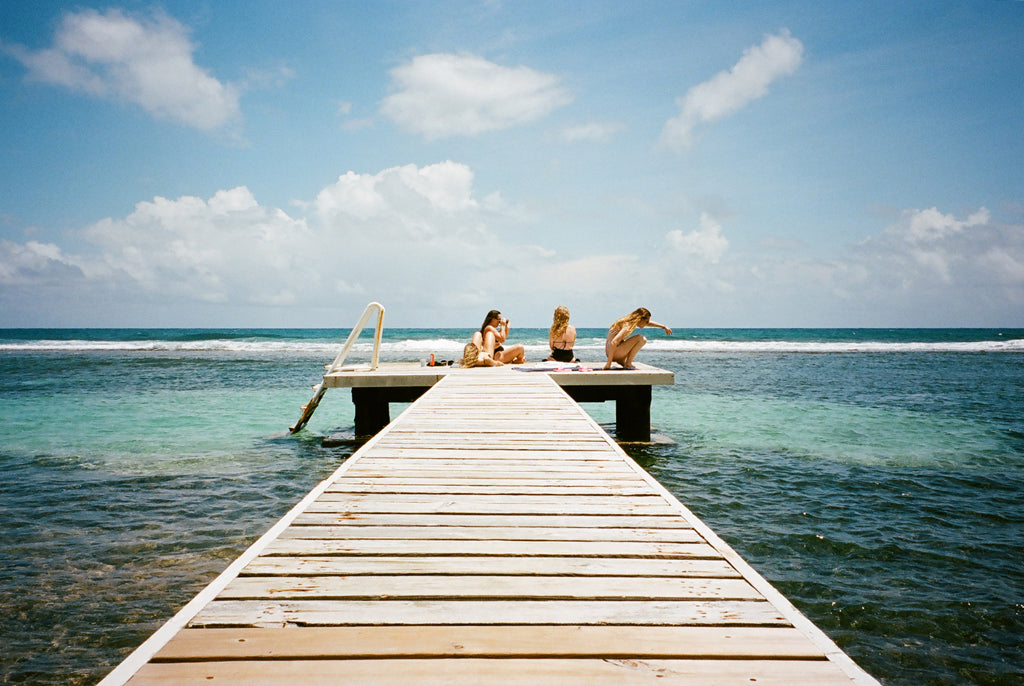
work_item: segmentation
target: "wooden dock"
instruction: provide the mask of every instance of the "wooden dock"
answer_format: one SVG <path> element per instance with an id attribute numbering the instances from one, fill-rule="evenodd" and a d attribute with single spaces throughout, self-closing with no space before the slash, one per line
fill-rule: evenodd
<path id="1" fill-rule="evenodd" d="M 101 686 L 159 684 L 396 684 L 504 684 L 577 686 L 601 684 L 878 684 L 690 512 L 636 464 L 547 374 L 473 368 L 449 373 L 313 491 L 180 612 L 101 682 Z"/>
<path id="2" fill-rule="evenodd" d="M 517 365 L 515 369 L 522 373 L 545 373 L 578 402 L 598 402 L 613 401 L 616 405 L 616 435 L 622 442 L 649 442 L 651 438 L 650 413 L 653 385 L 673 385 L 673 372 L 637 362 L 634 370 L 615 369 L 602 371 L 602 361 L 578 365 L 540 364 Z M 385 363 L 371 371 L 367 365 L 356 365 L 326 374 L 323 379 L 325 388 L 350 388 L 355 409 L 355 432 L 357 436 L 372 436 L 390 423 L 389 404 L 393 402 L 412 402 L 449 373 L 464 371 L 453 367 L 423 367 L 408 363 Z"/>

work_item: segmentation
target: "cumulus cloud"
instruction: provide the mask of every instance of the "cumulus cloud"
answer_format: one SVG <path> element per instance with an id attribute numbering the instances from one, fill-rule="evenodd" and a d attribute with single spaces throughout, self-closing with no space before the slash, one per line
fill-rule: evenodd
<path id="1" fill-rule="evenodd" d="M 119 99 L 137 104 L 158 118 L 171 120 L 203 130 L 213 130 L 237 119 L 240 113 L 238 89 L 215 78 L 193 61 L 194 46 L 190 41 L 186 28 L 162 12 L 146 18 L 130 17 L 115 8 L 102 13 L 95 10 L 83 10 L 65 15 L 54 37 L 52 48 L 33 50 L 20 46 L 6 46 L 7 51 L 28 69 L 27 79 L 64 87 L 98 97 Z"/>
<path id="2" fill-rule="evenodd" d="M 987 209 L 982 207 L 962 220 L 933 208 L 904 210 L 899 221 L 888 227 L 880 234 L 863 241 L 858 247 L 859 256 L 885 266 L 889 276 L 879 275 L 888 282 L 895 274 L 902 283 L 921 283 L 936 282 L 947 285 L 989 281 L 997 274 L 1008 276 L 1013 282 L 1014 265 L 1024 265 L 1024 240 L 1017 231 L 994 224 Z M 997 266 L 995 274 L 989 271 Z"/>
<path id="3" fill-rule="evenodd" d="M 729 70 L 718 73 L 709 80 L 695 86 L 676 102 L 681 112 L 665 124 L 661 136 L 661 142 L 676 151 L 682 151 L 691 144 L 694 130 L 697 126 L 715 121 L 733 113 L 766 94 L 770 84 L 781 77 L 791 74 L 799 67 L 803 58 L 803 44 L 784 30 L 778 34 L 766 36 L 761 44 L 746 49 L 741 59 Z"/>
<path id="4" fill-rule="evenodd" d="M 339 177 L 335 183 L 321 190 L 316 197 L 315 206 L 321 218 L 328 223 L 335 222 L 341 215 L 360 221 L 377 220 L 383 228 L 409 230 L 418 228 L 417 233 L 437 234 L 444 222 L 428 221 L 440 214 L 453 215 L 463 211 L 474 210 L 479 206 L 472 194 L 473 173 L 466 165 L 448 161 L 420 168 L 412 164 L 387 169 L 375 174 L 358 174 L 351 171 Z"/>
<path id="5" fill-rule="evenodd" d="M 245 186 L 219 191 L 208 198 L 185 196 L 139 202 L 127 217 L 103 219 L 76 231 L 73 239 L 89 248 L 73 255 L 54 243 L 0 241 L 0 302 L 27 302 L 39 295 L 37 286 L 52 284 L 66 304 L 91 298 L 91 312 L 122 309 L 124 299 L 143 297 L 190 307 L 261 308 L 362 305 L 371 298 L 418 312 L 434 306 L 445 317 L 463 307 L 476 313 L 492 308 L 496 293 L 514 294 L 518 300 L 547 302 L 547 294 L 555 290 L 578 292 L 592 298 L 605 297 L 634 272 L 629 257 L 593 256 L 582 261 L 562 258 L 551 248 L 519 242 L 515 228 L 524 219 L 495 193 L 480 197 L 475 192 L 473 171 L 464 164 L 447 161 L 427 166 L 403 165 L 372 173 L 347 172 L 302 205 L 299 217 L 261 204 Z"/>
<path id="6" fill-rule="evenodd" d="M 408 131 L 421 134 L 431 140 L 460 135 L 476 135 L 484 132 L 504 129 L 536 121 L 573 99 L 557 77 L 522 66 L 512 68 L 499 65 L 474 55 L 462 54 L 430 54 L 418 56 L 391 71 L 394 92 L 382 101 L 380 112 Z"/>
<path id="7" fill-rule="evenodd" d="M 37 286 L 44 283 L 60 283 L 68 277 L 79 277 L 83 272 L 75 259 L 66 257 L 60 247 L 54 244 L 31 241 L 21 244 L 4 239 L 0 241 L 0 284 L 7 287 L 16 286 Z"/>
<path id="8" fill-rule="evenodd" d="M 686 308 L 714 326 L 726 321 L 739 326 L 773 325 L 830 326 L 1018 326 L 1024 302 L 1024 225 L 996 223 L 986 207 L 956 214 L 933 208 L 904 210 L 892 224 L 880 228 L 864 241 L 825 255 L 811 255 L 803 245 L 793 244 L 781 249 L 734 253 L 713 216 L 702 215 L 699 229 L 669 231 L 665 236 L 665 249 L 652 266 L 659 272 L 666 292 L 686 303 Z"/>
<path id="9" fill-rule="evenodd" d="M 246 187 L 219 191 L 207 200 L 191 196 L 169 199 L 157 197 L 152 201 L 138 203 L 133 212 L 123 219 L 108 218 L 86 227 L 81 234 L 100 251 L 100 258 L 115 278 L 125 279 L 146 290 L 208 302 L 284 303 L 296 300 L 295 276 L 301 274 L 304 261 L 313 257 L 316 249 L 305 220 L 292 218 L 279 209 L 260 206 Z"/>
<path id="10" fill-rule="evenodd" d="M 727 250 L 729 244 L 723 233 L 720 225 L 708 213 L 702 213 L 699 228 L 685 234 L 680 230 L 670 231 L 666 236 L 666 241 L 674 253 L 681 256 L 713 264 L 718 263 Z"/>
<path id="11" fill-rule="evenodd" d="M 791 292 L 804 299 L 816 298 L 824 302 L 829 296 L 838 313 L 858 311 L 875 318 L 882 312 L 895 324 L 910 326 L 986 325 L 991 326 L 1016 325 L 1024 300 L 1024 226 L 995 223 L 985 207 L 961 217 L 933 208 L 903 210 L 896 222 L 856 245 L 847 253 L 828 260 L 789 259 L 764 265 L 762 285 L 770 289 L 786 283 Z"/>

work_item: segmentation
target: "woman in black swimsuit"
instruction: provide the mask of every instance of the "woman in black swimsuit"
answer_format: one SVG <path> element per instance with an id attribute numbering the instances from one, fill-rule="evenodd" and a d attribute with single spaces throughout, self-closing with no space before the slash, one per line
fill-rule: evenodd
<path id="1" fill-rule="evenodd" d="M 569 324 L 569 310 L 564 306 L 559 305 L 554 311 L 553 322 L 549 332 L 549 344 L 551 348 L 551 353 L 547 360 L 568 363 L 580 361 L 574 357 L 573 349 L 576 338 L 576 332 L 575 327 Z"/>
<path id="2" fill-rule="evenodd" d="M 508 318 L 503 319 L 499 311 L 493 310 L 488 313 L 480 330 L 473 334 L 472 342 L 482 350 L 487 352 L 496 360 L 505 364 L 520 364 L 525 362 L 525 347 L 520 344 L 511 345 L 506 348 L 503 344 L 506 340 L 510 330 Z"/>

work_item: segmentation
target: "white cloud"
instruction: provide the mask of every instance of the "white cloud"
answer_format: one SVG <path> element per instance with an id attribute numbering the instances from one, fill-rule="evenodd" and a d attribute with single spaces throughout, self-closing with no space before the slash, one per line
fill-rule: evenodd
<path id="1" fill-rule="evenodd" d="M 1024 226 L 993 223 L 988 209 L 981 208 L 961 218 L 933 207 L 925 210 L 905 210 L 897 222 L 857 245 L 849 256 L 836 262 L 833 275 L 836 282 L 855 298 L 873 302 L 877 308 L 888 310 L 900 307 L 924 309 L 917 314 L 923 318 L 931 318 L 929 325 L 970 324 L 980 322 L 992 325 L 1016 325 L 1018 321 L 1004 321 L 1008 303 L 1024 304 Z M 993 321 L 993 314 L 1004 313 L 1002 322 Z"/>
<path id="2" fill-rule="evenodd" d="M 280 209 L 261 207 L 246 187 L 219 191 L 207 201 L 189 195 L 172 200 L 157 196 L 152 202 L 139 202 L 133 212 L 123 219 L 105 219 L 85 228 L 82 233 L 99 251 L 110 272 L 146 290 L 207 302 L 286 302 L 294 299 L 295 275 L 301 274 L 304 261 L 314 258 L 316 247 L 304 220 L 291 218 Z"/>
<path id="3" fill-rule="evenodd" d="M 419 56 L 391 71 L 395 92 L 383 99 L 380 112 L 406 130 L 421 134 L 431 140 L 460 135 L 475 135 L 489 131 L 504 129 L 536 121 L 572 99 L 568 91 L 560 85 L 558 77 L 521 66 L 513 68 L 501 66 L 474 55 L 429 54 Z"/>
<path id="4" fill-rule="evenodd" d="M 387 230 L 438 225 L 426 223 L 431 217 L 476 209 L 478 204 L 472 195 L 473 172 L 465 165 L 447 161 L 421 168 L 411 165 L 386 169 L 376 174 L 358 174 L 351 171 L 339 177 L 334 184 L 320 191 L 316 198 L 315 206 L 322 220 L 330 224 L 341 215 L 360 221 L 388 219 Z"/>
<path id="5" fill-rule="evenodd" d="M 0 285 L 11 287 L 23 285 L 33 286 L 52 281 L 58 282 L 65 277 L 81 274 L 80 267 L 64 255 L 60 247 L 54 244 L 31 241 L 21 244 L 2 239 L 0 243 Z"/>
<path id="6" fill-rule="evenodd" d="M 657 287 L 657 275 L 631 255 L 594 253 L 564 257 L 552 246 L 523 243 L 518 229 L 531 217 L 504 202 L 497 191 L 480 196 L 474 194 L 472 169 L 463 164 L 447 161 L 425 166 L 407 165 L 364 174 L 350 171 L 316 194 L 314 201 L 298 205 L 298 217 L 259 203 L 246 187 L 219 191 L 206 200 L 192 195 L 141 202 L 124 218 L 107 218 L 83 228 L 70 238 L 86 240 L 87 250 L 72 256 L 56 244 L 2 242 L 0 251 L 0 303 L 31 303 L 43 297 L 36 286 L 53 285 L 48 298 L 59 299 L 65 310 L 96 313 L 147 311 L 139 302 L 173 303 L 185 323 L 214 306 L 225 312 L 261 312 L 278 319 L 291 305 L 308 314 L 310 308 L 362 307 L 368 299 L 380 300 L 419 326 L 475 320 L 493 306 L 514 308 L 521 323 L 527 310 L 540 312 L 540 321 L 550 316 L 552 292 L 570 296 L 583 312 L 588 302 L 596 312 L 611 298 L 622 299 L 622 282 L 642 290 Z"/>
<path id="7" fill-rule="evenodd" d="M 709 263 L 718 263 L 727 250 L 729 244 L 723 233 L 720 225 L 708 213 L 702 213 L 700 220 L 700 228 L 685 234 L 680 230 L 673 230 L 666 235 L 666 239 L 671 249 L 677 254 L 687 258 L 692 258 Z"/>
<path id="8" fill-rule="evenodd" d="M 604 142 L 608 140 L 616 133 L 624 128 L 620 123 L 601 123 L 595 122 L 587 124 L 571 127 L 564 128 L 561 132 L 561 138 L 566 142 L 571 143 L 589 141 Z"/>
<path id="9" fill-rule="evenodd" d="M 8 51 L 28 68 L 28 79 L 65 87 L 99 97 L 116 98 L 137 104 L 155 116 L 185 124 L 203 130 L 217 129 L 237 119 L 240 115 L 237 88 L 218 80 L 193 62 L 194 45 L 190 42 L 186 28 L 169 16 L 159 13 L 149 18 L 138 19 L 127 16 L 119 10 L 113 9 L 101 13 L 92 9 L 66 14 L 55 35 L 52 47 L 37 51 L 18 46 L 7 46 Z"/>
<path id="10" fill-rule="evenodd" d="M 936 207 L 924 210 L 908 210 L 904 212 L 904 221 L 889 229 L 889 233 L 893 234 L 902 235 L 905 240 L 915 243 L 932 242 L 940 241 L 960 233 L 969 228 L 986 224 L 990 221 L 990 213 L 986 208 L 982 208 L 964 220 L 958 220 L 952 215 L 943 214 Z"/>
<path id="11" fill-rule="evenodd" d="M 945 214 L 933 207 L 925 210 L 910 209 L 903 212 L 898 222 L 888 227 L 880 234 L 863 241 L 858 252 L 872 260 L 887 264 L 905 282 L 919 283 L 936 279 L 943 285 L 966 280 L 973 282 L 983 275 L 974 273 L 978 270 L 982 256 L 990 253 L 994 243 L 1003 248 L 1007 247 L 1005 231 L 992 225 L 989 211 L 983 207 L 963 219 L 957 219 L 953 214 Z"/>
<path id="12" fill-rule="evenodd" d="M 728 71 L 720 72 L 709 80 L 691 88 L 677 103 L 680 108 L 680 114 L 666 123 L 661 136 L 662 143 L 677 151 L 683 150 L 691 144 L 693 130 L 699 125 L 715 121 L 733 113 L 766 94 L 769 85 L 779 78 L 793 73 L 802 62 L 803 44 L 784 30 L 777 35 L 767 35 L 761 44 L 747 49 L 740 60 Z"/>

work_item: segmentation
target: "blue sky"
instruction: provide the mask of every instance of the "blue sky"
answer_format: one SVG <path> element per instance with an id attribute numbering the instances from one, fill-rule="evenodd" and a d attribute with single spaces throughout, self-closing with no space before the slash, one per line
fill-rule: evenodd
<path id="1" fill-rule="evenodd" d="M 14 0 L 0 10 L 0 326 L 350 326 L 369 300 L 383 302 L 391 326 L 476 326 L 488 309 L 499 308 L 519 326 L 547 326 L 554 306 L 566 304 L 579 326 L 601 326 L 641 304 L 670 326 L 1024 326 L 1024 2 L 570 2 L 205 2 L 82 4 Z"/>

